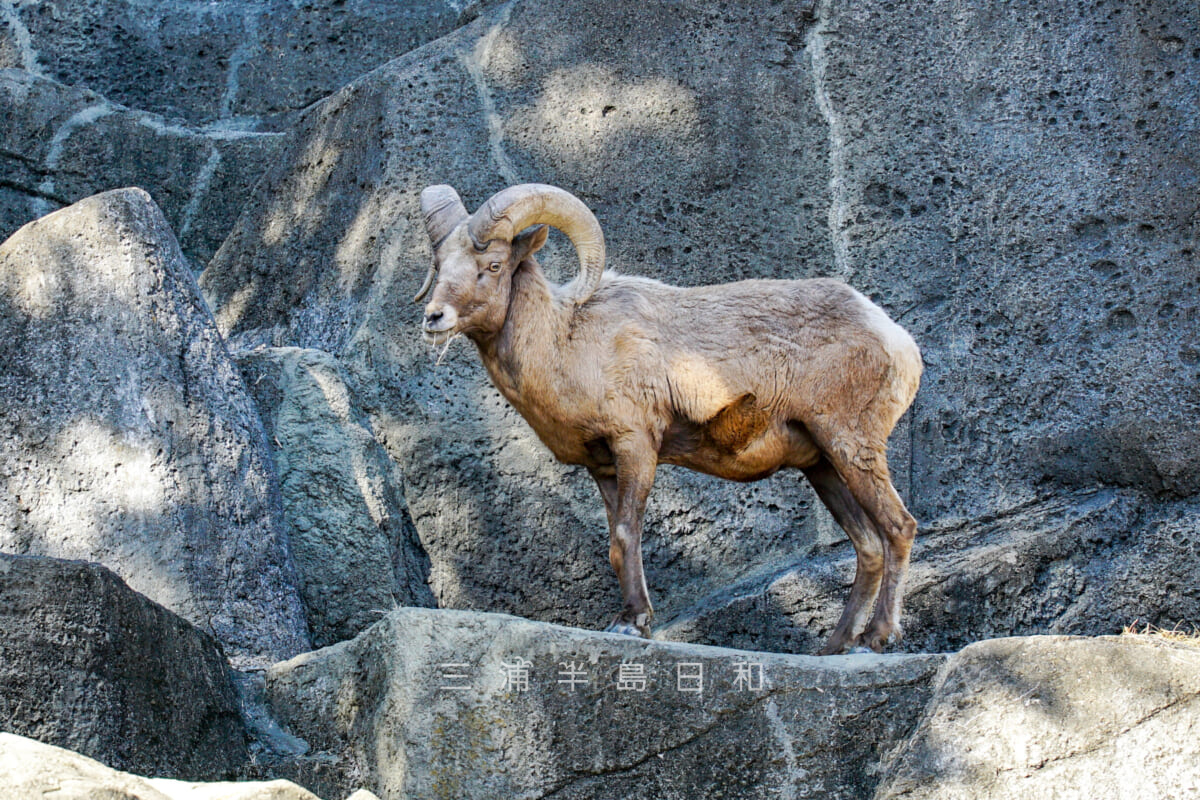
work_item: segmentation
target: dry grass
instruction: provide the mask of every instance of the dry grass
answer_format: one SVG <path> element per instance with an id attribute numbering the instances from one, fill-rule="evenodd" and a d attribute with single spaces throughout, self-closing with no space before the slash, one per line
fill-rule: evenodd
<path id="1" fill-rule="evenodd" d="M 1200 629 L 1193 625 L 1186 625 L 1181 622 L 1169 629 L 1156 626 L 1148 623 L 1139 627 L 1136 620 L 1133 624 L 1125 626 L 1122 630 L 1122 635 L 1139 635 L 1152 636 L 1169 641 L 1196 646 L 1200 646 Z"/>

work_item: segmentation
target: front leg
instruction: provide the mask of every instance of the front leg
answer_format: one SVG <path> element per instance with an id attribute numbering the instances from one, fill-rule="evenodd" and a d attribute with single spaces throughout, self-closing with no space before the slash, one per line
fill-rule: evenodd
<path id="1" fill-rule="evenodd" d="M 654 478 L 658 457 L 647 436 L 629 436 L 610 443 L 615 461 L 615 475 L 613 469 L 591 471 L 597 483 L 605 503 L 610 529 L 610 562 L 619 581 L 623 599 L 623 606 L 606 631 L 650 638 L 650 623 L 653 613 L 644 576 L 641 552 L 641 535 L 645 506 Z"/>

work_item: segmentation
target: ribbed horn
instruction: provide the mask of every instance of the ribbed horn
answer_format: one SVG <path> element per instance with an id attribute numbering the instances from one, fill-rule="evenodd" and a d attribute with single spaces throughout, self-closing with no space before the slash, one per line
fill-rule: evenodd
<path id="1" fill-rule="evenodd" d="M 421 194 L 420 203 L 425 222 L 426 229 L 435 252 L 444 239 L 451 233 L 468 214 L 456 191 L 448 185 L 434 185 L 424 189 Z M 420 302 L 433 285 L 437 269 L 434 261 L 420 290 L 414 298 L 414 302 Z"/>
<path id="2" fill-rule="evenodd" d="M 591 296 L 599 284 L 605 265 L 605 247 L 603 233 L 593 213 L 583 202 L 565 190 L 545 184 L 523 184 L 508 188 L 494 195 L 472 215 L 468 224 L 468 231 L 477 249 L 483 250 L 489 241 L 500 239 L 511 242 L 518 233 L 535 224 L 547 224 L 558 229 L 568 236 L 577 251 L 580 263 L 580 272 L 573 285 L 571 298 L 577 307 Z"/>
<path id="3" fill-rule="evenodd" d="M 464 219 L 468 217 L 468 213 L 455 189 L 447 185 L 435 185 L 425 188 L 422 192 L 420 198 L 421 209 L 424 216 L 426 229 L 435 250 L 442 240 Z"/>

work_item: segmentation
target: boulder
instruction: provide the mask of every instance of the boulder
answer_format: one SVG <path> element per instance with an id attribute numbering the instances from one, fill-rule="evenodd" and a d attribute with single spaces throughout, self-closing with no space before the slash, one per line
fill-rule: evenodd
<path id="1" fill-rule="evenodd" d="M 268 704 L 280 722 L 311 745 L 313 765 L 338 764 L 338 769 L 299 781 L 334 796 L 358 779 L 383 797 L 456 797 L 656 798 L 801 796 L 841 798 L 869 796 L 885 753 L 908 734 L 929 696 L 930 683 L 945 657 L 932 655 L 791 656 L 660 642 L 566 628 L 502 615 L 446 610 L 398 609 L 355 639 L 278 664 L 266 672 Z"/>
<path id="2" fill-rule="evenodd" d="M 264 664 L 308 649 L 306 625 L 287 546 L 276 477 L 260 420 L 207 310 L 166 220 L 145 191 L 130 189 L 97 195 L 25 226 L 0 247 L 0 551 L 99 561 L 112 569 L 134 588 L 216 637 L 236 664 Z"/>
<path id="3" fill-rule="evenodd" d="M 218 644 L 212 637 L 128 587 L 107 568 L 84 562 L 0 554 L 0 726 L 3 730 L 74 750 L 123 770 L 194 780 L 234 775 L 247 758 L 246 736 L 229 670 Z M 0 744 L 0 777 L 23 762 Z M 7 789 L 21 782 L 8 777 L 0 782 Z"/>
<path id="4" fill-rule="evenodd" d="M 1123 636 L 1092 639 L 1041 637 L 993 640 L 969 646 L 947 664 L 923 719 L 909 740 L 894 753 L 875 800 L 929 800 L 967 797 L 994 800 L 1042 797 L 1070 799 L 1193 797 L 1200 791 L 1200 761 L 1196 753 L 1200 704 L 1200 647 L 1151 637 Z"/>
<path id="5" fill-rule="evenodd" d="M 327 1 L 296 3 L 280 0 L 211 3 L 204 0 L 181 0 L 151 7 L 132 0 L 89 0 L 69 6 L 14 4 L 0 18 L 0 64 L 34 71 L 66 84 L 84 86 L 125 105 L 196 124 L 231 119 L 241 124 L 270 124 L 267 118 L 305 107 L 358 76 L 449 31 L 476 15 L 481 4 L 444 0 L 395 3 Z"/>
<path id="6" fill-rule="evenodd" d="M 1169 628 L 1180 622 L 1200 618 L 1200 563 L 1195 556 L 1194 531 L 1200 508 L 1196 502 L 1157 503 L 1136 491 L 1107 489 L 1062 494 L 979 520 L 948 520 L 918 536 L 905 594 L 904 638 L 895 648 L 907 652 L 954 652 L 972 642 L 995 637 L 1044 633 L 1115 633 L 1136 622 Z M 835 627 L 856 569 L 854 552 L 848 544 L 840 544 L 811 559 L 779 565 L 776 570 L 723 588 L 663 624 L 655 634 L 659 639 L 798 653 L 816 651 Z"/>
<path id="7" fill-rule="evenodd" d="M 200 280 L 222 330 L 240 342 L 322 348 L 341 360 L 381 442 L 404 472 L 414 521 L 431 558 L 434 592 L 446 606 L 508 611 L 543 620 L 593 626 L 606 622 L 619 601 L 604 555 L 605 525 L 598 497 L 585 474 L 560 467 L 492 390 L 468 345 L 435 358 L 418 343 L 419 310 L 408 303 L 429 264 L 417 195 L 427 183 L 453 183 L 472 209 L 507 184 L 538 180 L 567 187 L 598 212 L 614 268 L 687 285 L 756 277 L 838 276 L 870 295 L 916 335 L 928 368 L 913 410 L 892 438 L 892 476 L 927 529 L 1012 513 L 1060 491 L 1068 499 L 1095 488 L 1128 489 L 1153 520 L 1184 516 L 1162 559 L 1174 563 L 1196 548 L 1194 496 L 1200 489 L 1200 371 L 1197 175 L 1200 68 L 1191 34 L 1200 27 L 1196 3 L 1170 2 L 1138 18 L 1042 0 L 1001 12 L 988 3 L 968 3 L 959 12 L 871 3 L 750 2 L 718 9 L 697 1 L 608 4 L 532 1 L 506 5 L 354 82 L 304 114 L 276 164 Z M 726 586 L 763 577 L 842 538 L 794 472 L 746 488 L 664 468 L 647 514 L 646 573 L 660 618 L 671 619 Z M 1113 540 L 1112 565 L 1131 541 L 1115 516 L 1093 535 Z M 571 248 L 558 241 L 544 260 L 565 276 L 574 270 Z M 1146 615 L 1166 615 L 1172 594 L 1158 591 Z M 1130 620 L 1094 617 L 1096 633 Z"/>
<path id="8" fill-rule="evenodd" d="M 109 800 L 320 800 L 315 795 L 288 781 L 251 782 L 193 783 L 161 778 L 148 779 L 112 769 L 97 761 L 67 750 L 8 733 L 0 733 L 0 782 L 5 788 L 6 800 L 42 800 L 47 796 L 71 800 L 93 800 L 99 797 Z"/>
<path id="9" fill-rule="evenodd" d="M 128 186 L 138 186 L 150 193 L 167 215 L 194 270 L 199 271 L 213 255 L 242 210 L 243 204 L 280 142 L 281 135 L 229 128 L 202 130 L 175 123 L 159 115 L 125 107 L 87 89 L 73 88 L 19 69 L 0 69 L 0 117 L 6 121 L 0 129 L 0 239 L 6 238 L 26 222 L 98 192 Z"/>
<path id="10" fill-rule="evenodd" d="M 317 648 L 353 637 L 396 606 L 435 606 L 427 581 L 430 563 L 416 536 L 403 496 L 403 480 L 384 451 L 375 441 L 334 357 L 321 351 L 292 348 L 263 348 L 235 354 L 247 386 L 257 402 L 279 473 L 283 508 L 313 644 Z"/>

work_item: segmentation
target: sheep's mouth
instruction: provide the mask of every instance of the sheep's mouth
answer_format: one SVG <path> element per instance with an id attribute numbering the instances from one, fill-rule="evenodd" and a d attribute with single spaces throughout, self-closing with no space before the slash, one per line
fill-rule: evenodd
<path id="1" fill-rule="evenodd" d="M 434 346 L 440 346 L 450 341 L 457 333 L 452 329 L 438 330 L 423 328 L 422 333 L 423 340 L 428 344 Z"/>
<path id="2" fill-rule="evenodd" d="M 432 346 L 442 346 L 461 333 L 459 319 L 453 318 L 449 320 L 438 320 L 431 324 L 424 322 L 421 326 L 421 331 L 424 342 Z"/>

